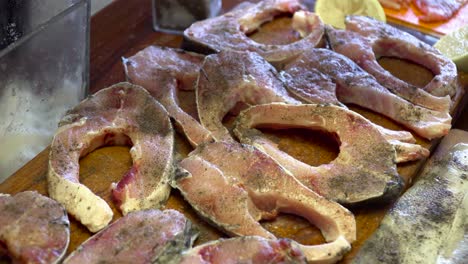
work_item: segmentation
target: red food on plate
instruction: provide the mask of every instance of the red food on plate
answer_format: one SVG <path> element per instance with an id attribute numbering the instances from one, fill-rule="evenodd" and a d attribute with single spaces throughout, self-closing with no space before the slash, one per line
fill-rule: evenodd
<path id="1" fill-rule="evenodd" d="M 426 22 L 431 22 L 444 21 L 450 19 L 463 5 L 467 3 L 467 0 L 413 0 L 413 2 L 416 6 L 423 14 L 422 16 L 419 16 L 419 20 Z"/>

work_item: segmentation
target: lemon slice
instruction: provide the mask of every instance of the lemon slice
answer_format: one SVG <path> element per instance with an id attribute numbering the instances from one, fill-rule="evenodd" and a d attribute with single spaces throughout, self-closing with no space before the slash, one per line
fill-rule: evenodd
<path id="1" fill-rule="evenodd" d="M 317 0 L 315 4 L 315 13 L 321 18 L 324 23 L 331 25 L 337 28 L 344 29 L 345 27 L 344 21 L 347 15 L 362 15 L 372 17 L 378 20 L 385 22 L 386 18 L 384 11 L 380 3 L 376 0 Z"/>
<path id="2" fill-rule="evenodd" d="M 443 54 L 452 60 L 453 60 L 459 70 L 466 72 L 468 72 L 468 26 L 464 26 L 459 28 L 444 36 L 435 43 L 434 46 L 436 48 Z"/>

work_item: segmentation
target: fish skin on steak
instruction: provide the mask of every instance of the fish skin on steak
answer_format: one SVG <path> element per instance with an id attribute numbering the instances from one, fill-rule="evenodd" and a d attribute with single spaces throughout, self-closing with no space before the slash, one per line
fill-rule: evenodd
<path id="1" fill-rule="evenodd" d="M 371 18 L 358 16 L 347 16 L 345 20 L 346 30 L 340 30 L 326 27 L 326 34 L 328 42 L 333 50 L 348 57 L 369 73 L 374 76 L 379 83 L 397 95 L 417 105 L 433 110 L 448 113 L 451 107 L 451 97 L 455 96 L 459 87 L 457 81 L 457 70 L 455 64 L 449 59 L 444 56 L 436 49 L 413 36 L 396 28 Z M 377 59 L 383 56 L 395 57 L 408 60 L 426 66 L 434 75 L 431 81 L 423 87 L 417 87 L 396 77 L 380 65 Z"/>
<path id="2" fill-rule="evenodd" d="M 252 146 L 241 144 L 237 142 L 215 142 L 197 147 L 188 157 L 181 161 L 172 185 L 178 189 L 199 215 L 231 236 L 247 236 L 255 235 L 270 239 L 275 239 L 274 235 L 262 227 L 258 221 L 262 219 L 274 219 L 279 212 L 300 215 L 320 229 L 327 243 L 313 246 L 299 245 L 310 263 L 333 263 L 342 258 L 344 254 L 350 250 L 350 245 L 356 238 L 356 225 L 354 217 L 346 208 L 317 194 L 302 184 L 269 156 Z"/>
<path id="3" fill-rule="evenodd" d="M 274 103 L 250 107 L 239 115 L 236 121 L 234 132 L 242 143 L 253 145 L 270 156 L 289 172 L 304 185 L 326 198 L 342 204 L 351 205 L 369 202 L 387 202 L 395 200 L 400 194 L 403 188 L 403 182 L 397 171 L 395 159 L 395 149 L 369 121 L 355 112 L 333 105 L 306 104 L 302 105 L 290 105 Z M 277 129 L 294 128 L 316 129 L 335 134 L 340 145 L 339 155 L 331 162 L 314 167 L 300 161 L 280 150 L 277 144 L 268 139 L 254 127 L 265 127 Z"/>
<path id="4" fill-rule="evenodd" d="M 265 0 L 255 4 L 243 4 L 222 15 L 193 23 L 189 28 L 184 31 L 184 41 L 183 46 L 185 49 L 207 54 L 226 50 L 249 51 L 256 52 L 263 57 L 269 62 L 275 64 L 280 64 L 298 55 L 309 47 L 313 47 L 322 43 L 322 39 L 324 32 L 323 24 L 317 15 L 307 11 L 305 6 L 298 0 Z M 293 14 L 292 21 L 292 27 L 301 34 L 302 39 L 292 43 L 284 45 L 278 45 L 262 44 L 250 39 L 247 35 L 257 29 L 261 24 L 274 19 L 274 17 L 281 14 Z"/>
<path id="5" fill-rule="evenodd" d="M 55 201 L 34 191 L 24 191 L 11 196 L 7 194 L 0 194 L 0 259 L 6 253 L 9 259 L 15 263 L 58 263 L 62 258 L 66 252 L 69 243 L 70 235 L 68 215 L 62 205 Z"/>
<path id="6" fill-rule="evenodd" d="M 343 55 L 326 49 L 317 49 L 313 48 L 306 51 L 296 59 L 285 66 L 285 72 L 290 68 L 299 68 L 304 70 L 315 69 L 330 77 L 336 85 L 336 94 L 338 99 L 341 103 L 345 103 L 355 104 L 381 114 L 410 129 L 426 139 L 433 139 L 446 135 L 451 127 L 451 116 L 447 113 L 435 111 L 415 105 L 392 93 L 386 88 L 379 84 L 375 78 L 361 68 L 351 60 Z"/>
<path id="7" fill-rule="evenodd" d="M 210 132 L 204 127 L 196 119 L 181 108 L 177 96 L 178 90 L 194 90 L 197 78 L 204 59 L 203 55 L 172 48 L 153 46 L 149 46 L 133 56 L 123 60 L 123 64 L 125 69 L 127 80 L 135 84 L 143 87 L 166 108 L 170 116 L 174 119 L 176 124 L 182 131 L 191 145 L 195 147 L 200 144 L 213 140 Z"/>
<path id="8" fill-rule="evenodd" d="M 459 130 L 453 129 L 442 141 L 423 169 L 412 187 L 405 192 L 395 204 L 391 207 L 378 228 L 363 245 L 355 257 L 352 263 L 400 263 L 404 264 L 425 263 L 448 263 L 459 264 L 466 263 L 468 255 L 468 156 L 468 132 Z"/>
<path id="9" fill-rule="evenodd" d="M 224 116 L 235 107 L 237 103 L 244 103 L 248 105 L 253 105 L 274 102 L 283 102 L 297 104 L 301 102 L 289 96 L 282 82 L 278 79 L 276 69 L 255 52 L 242 52 L 225 50 L 218 53 L 206 56 L 197 81 L 196 96 L 199 118 L 203 126 L 211 132 L 214 139 L 219 141 L 226 140 L 232 140 L 229 132 L 222 123 Z"/>
<path id="10" fill-rule="evenodd" d="M 193 228 L 191 222 L 181 213 L 175 210 L 161 210 L 149 209 L 130 213 L 116 221 L 90 238 L 81 245 L 65 259 L 64 264 L 80 263 L 131 263 L 136 264 L 153 263 L 160 259 L 160 261 L 165 260 L 163 263 L 167 262 L 166 255 L 177 255 L 182 251 L 191 247 L 193 242 L 197 236 L 197 232 Z"/>
<path id="11" fill-rule="evenodd" d="M 295 95 L 307 104 L 333 104 L 347 109 L 346 105 L 342 104 L 338 99 L 336 91 L 337 85 L 329 75 L 325 74 L 308 64 L 308 60 L 300 58 L 286 65 L 279 75 L 289 92 Z M 374 127 L 378 129 L 388 142 L 394 146 L 396 151 L 396 162 L 399 163 L 420 159 L 429 156 L 430 151 L 417 144 L 415 139 L 410 132 L 404 131 L 394 131 L 373 123 Z"/>
<path id="12" fill-rule="evenodd" d="M 291 240 L 283 238 L 279 239 L 267 239 L 257 236 L 244 236 L 227 239 L 221 239 L 209 242 L 198 246 L 184 252 L 179 256 L 168 262 L 157 262 L 154 264 L 213 264 L 236 263 L 262 264 L 266 263 L 271 264 L 306 264 L 307 262 L 305 257 L 297 243 Z"/>
<path id="13" fill-rule="evenodd" d="M 119 83 L 95 93 L 67 112 L 61 121 L 52 142 L 49 158 L 48 185 L 49 195 L 64 205 L 68 212 L 84 225 L 92 232 L 102 229 L 111 221 L 113 214 L 111 209 L 107 203 L 79 181 L 79 158 L 104 145 L 133 145 L 129 151 L 134 164 L 118 183 L 112 185 L 112 197 L 124 215 L 131 211 L 159 207 L 165 203 L 170 194 L 169 178 L 173 171 L 172 165 L 174 144 L 174 133 L 166 110 L 142 87 L 126 83 Z"/>

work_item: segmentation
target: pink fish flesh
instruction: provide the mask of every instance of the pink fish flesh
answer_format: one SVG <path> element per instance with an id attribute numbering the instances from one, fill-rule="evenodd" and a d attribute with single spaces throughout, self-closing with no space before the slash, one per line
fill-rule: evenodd
<path id="1" fill-rule="evenodd" d="M 461 89 L 458 84 L 456 65 L 448 58 L 444 56 L 435 48 L 421 41 L 415 37 L 409 34 L 389 25 L 371 18 L 360 16 L 347 16 L 345 20 L 346 29 L 362 36 L 366 39 L 365 41 L 355 40 L 350 43 L 354 43 L 346 49 L 345 45 L 341 49 L 333 47 L 333 49 L 343 51 L 348 56 L 354 60 L 367 71 L 376 77 L 380 83 L 399 94 L 406 93 L 414 93 L 422 98 L 418 99 L 421 103 L 428 97 L 418 90 L 416 91 L 406 83 L 394 77 L 377 64 L 376 59 L 382 56 L 395 57 L 405 59 L 424 66 L 431 70 L 434 75 L 433 79 L 425 86 L 421 88 L 434 96 L 438 96 L 440 100 L 448 95 L 453 98 Z M 339 46 L 337 37 L 335 40 L 329 38 L 332 46 Z M 345 42 L 350 40 L 342 34 L 339 37 Z M 446 104 L 441 103 L 442 110 L 447 108 Z M 430 108 L 428 103 L 422 105 Z"/>
<path id="2" fill-rule="evenodd" d="M 305 103 L 320 104 L 332 104 L 348 108 L 338 100 L 336 93 L 336 86 L 331 77 L 314 68 L 308 67 L 300 63 L 288 65 L 280 74 L 280 77 L 286 86 L 287 90 L 299 98 Z M 394 146 L 397 151 L 396 162 L 401 163 L 426 157 L 429 155 L 429 151 L 419 145 L 415 144 L 416 140 L 408 131 L 394 131 L 375 124 L 374 125 L 390 143 Z"/>
<path id="3" fill-rule="evenodd" d="M 0 260 L 2 259 L 2 255 L 6 253 L 9 259 L 14 263 L 58 263 L 64 255 L 68 247 L 70 234 L 68 216 L 62 205 L 55 201 L 36 192 L 30 191 L 25 191 L 12 196 L 5 194 L 0 194 Z"/>
<path id="4" fill-rule="evenodd" d="M 80 263 L 131 263 L 136 264 L 153 263 L 157 260 L 167 260 L 166 254 L 177 254 L 186 249 L 190 248 L 196 236 L 196 232 L 184 215 L 175 210 L 167 210 L 161 211 L 152 209 L 147 210 L 132 212 L 121 218 L 90 238 L 82 244 L 63 262 L 65 264 Z"/>
<path id="5" fill-rule="evenodd" d="M 310 49 L 304 53 L 285 67 L 285 71 L 291 68 L 296 68 L 306 71 L 310 69 L 316 69 L 322 73 L 330 77 L 336 85 L 336 94 L 339 101 L 346 104 L 355 104 L 386 116 L 412 130 L 421 136 L 430 139 L 436 138 L 446 135 L 451 127 L 451 116 L 447 113 L 440 112 L 432 110 L 415 105 L 392 93 L 387 89 L 379 84 L 374 77 L 369 74 L 348 58 L 335 52 L 325 49 Z"/>
<path id="6" fill-rule="evenodd" d="M 172 172 L 172 156 L 174 144 L 174 138 L 172 126 L 166 111 L 148 92 L 141 87 L 127 83 L 120 83 L 99 91 L 70 110 L 62 120 L 52 142 L 49 160 L 48 183 L 49 195 L 64 205 L 67 211 L 94 233 L 106 226 L 112 218 L 112 211 L 105 201 L 94 193 L 87 187 L 79 182 L 79 159 L 97 148 L 106 145 L 133 145 L 130 151 L 133 161 L 132 167 L 117 184 L 112 185 L 112 195 L 117 204 L 124 215 L 131 211 L 159 207 L 164 204 L 169 195 L 170 189 L 168 183 L 169 177 Z"/>
<path id="7" fill-rule="evenodd" d="M 286 239 L 267 239 L 256 236 L 245 236 L 228 239 L 223 239 L 210 242 L 196 247 L 187 251 L 183 252 L 179 258 L 174 259 L 170 262 L 165 264 L 232 264 L 239 263 L 262 264 L 266 263 L 273 264 L 293 264 L 308 263 L 298 244 L 293 241 Z M 161 261 L 156 263 L 163 264 Z"/>
<path id="8" fill-rule="evenodd" d="M 392 48 L 399 50 L 399 56 L 404 57 L 404 53 L 414 52 L 418 52 L 418 55 L 428 61 L 429 56 L 422 53 L 421 48 L 409 50 L 408 45 L 402 42 L 397 43 L 405 47 L 398 47 L 395 40 L 395 45 L 391 44 L 389 38 L 373 41 L 352 31 L 346 30 L 337 30 L 327 27 L 327 38 L 333 50 L 349 58 L 370 74 L 374 76 L 379 83 L 387 88 L 391 92 L 416 105 L 433 110 L 442 112 L 449 113 L 451 106 L 451 100 L 449 95 L 441 96 L 436 96 L 431 94 L 422 88 L 417 87 L 394 76 L 390 72 L 386 70 L 378 63 L 377 58 L 380 54 L 373 53 L 378 49 L 386 53 L 390 53 Z M 443 83 L 439 82 L 440 87 L 437 89 L 443 89 Z M 456 83 L 456 70 L 455 77 L 451 82 Z"/>
<path id="9" fill-rule="evenodd" d="M 154 46 L 149 46 L 128 59 L 124 59 L 125 70 L 127 78 L 130 82 L 142 86 L 165 107 L 171 117 L 176 121 L 176 125 L 180 128 L 192 146 L 196 147 L 199 144 L 211 141 L 212 139 L 210 132 L 206 129 L 193 117 L 182 109 L 179 105 L 177 94 L 179 89 L 186 90 L 195 90 L 195 83 L 204 59 L 202 55 L 181 50 Z"/>
<path id="10" fill-rule="evenodd" d="M 223 117 L 239 103 L 251 105 L 273 102 L 299 103 L 300 102 L 289 96 L 282 83 L 277 77 L 277 73 L 274 67 L 272 66 L 256 53 L 252 52 L 223 51 L 219 53 L 207 56 L 201 69 L 197 85 L 197 104 L 199 117 L 202 125 L 211 132 L 215 140 L 231 140 L 229 132 L 222 123 Z"/>
<path id="11" fill-rule="evenodd" d="M 216 142 L 205 145 L 201 145 L 179 164 L 179 170 L 172 185 L 179 189 L 184 197 L 199 214 L 217 227 L 231 235 L 239 236 L 254 235 L 275 240 L 275 236 L 263 228 L 258 221 L 262 219 L 274 219 L 279 212 L 300 215 L 319 228 L 328 243 L 315 246 L 300 246 L 310 263 L 333 263 L 340 259 L 350 248 L 350 243 L 355 240 L 356 230 L 354 217 L 348 210 L 338 204 L 328 200 L 305 187 L 279 165 L 270 157 L 254 147 L 233 142 Z"/>
<path id="12" fill-rule="evenodd" d="M 184 31 L 184 48 L 203 53 L 211 53 L 226 50 L 249 51 L 257 52 L 261 56 L 271 63 L 282 63 L 298 55 L 308 47 L 316 46 L 321 42 L 323 34 L 323 25 L 318 16 L 313 13 L 307 11 L 305 6 L 298 0 L 265 0 L 255 4 L 244 4 L 220 16 L 193 23 L 189 28 Z M 274 17 L 281 14 L 293 14 L 292 23 L 293 28 L 300 33 L 302 39 L 292 43 L 284 45 L 271 45 L 258 43 L 248 37 L 247 34 L 254 31 L 261 25 L 266 22 L 274 19 Z"/>
<path id="13" fill-rule="evenodd" d="M 355 112 L 331 105 L 306 104 L 302 105 L 266 104 L 251 107 L 243 112 L 238 117 L 234 131 L 237 137 L 244 143 L 253 145 L 272 157 L 302 183 L 309 188 L 328 199 L 344 204 L 355 204 L 373 201 L 391 201 L 396 199 L 402 191 L 403 183 L 396 170 L 395 149 L 372 124 L 372 123 Z M 297 160 L 279 149 L 275 143 L 269 140 L 255 127 L 266 127 L 279 129 L 292 128 L 302 128 L 325 131 L 335 135 L 340 145 L 340 150 L 336 159 L 329 163 L 314 167 Z"/>

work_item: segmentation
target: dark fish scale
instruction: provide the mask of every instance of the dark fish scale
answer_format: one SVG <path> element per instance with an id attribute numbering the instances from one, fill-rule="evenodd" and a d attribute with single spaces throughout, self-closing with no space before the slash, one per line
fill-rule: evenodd
<path id="1" fill-rule="evenodd" d="M 466 207 L 467 179 L 461 179 L 467 174 L 468 154 L 468 144 L 455 144 L 461 141 L 468 143 L 468 132 L 452 130 L 443 140 L 412 187 L 407 191 L 389 211 L 374 234 L 367 240 L 356 256 L 353 263 L 400 263 L 404 264 L 423 263 L 435 263 L 443 259 L 449 263 L 460 263 L 461 256 L 459 252 L 466 252 L 466 241 L 463 243 L 463 233 L 466 238 L 468 230 L 468 219 L 462 215 Z M 459 160 L 458 164 L 454 160 Z M 461 241 L 456 237 L 461 237 Z"/>

